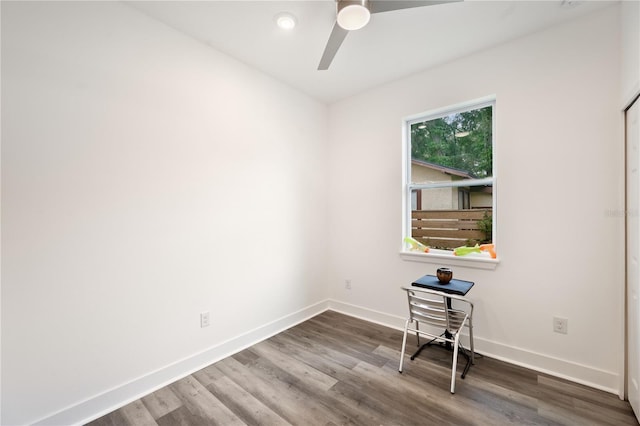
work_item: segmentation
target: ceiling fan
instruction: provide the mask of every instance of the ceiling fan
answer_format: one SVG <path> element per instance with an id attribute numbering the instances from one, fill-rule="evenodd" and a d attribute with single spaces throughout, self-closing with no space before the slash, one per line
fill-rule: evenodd
<path id="1" fill-rule="evenodd" d="M 341 45 L 349 32 L 359 29 L 365 26 L 369 21 L 371 14 L 411 8 L 435 5 L 445 3 L 459 2 L 463 0 L 449 0 L 431 1 L 409 0 L 336 0 L 337 4 L 337 17 L 317 70 L 327 70 Z"/>

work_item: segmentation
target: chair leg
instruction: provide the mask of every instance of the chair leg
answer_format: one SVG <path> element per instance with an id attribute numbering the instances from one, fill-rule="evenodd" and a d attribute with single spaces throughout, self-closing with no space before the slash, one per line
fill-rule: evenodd
<path id="1" fill-rule="evenodd" d="M 405 320 L 405 324 L 403 338 L 401 350 L 400 361 L 399 370 L 398 368 L 399 373 L 402 373 L 403 363 L 405 353 L 407 336 L 410 319 Z"/>
<path id="2" fill-rule="evenodd" d="M 452 368 L 451 389 L 451 393 L 454 394 L 455 392 L 455 383 L 456 377 L 457 363 L 459 344 L 459 332 L 455 334 L 454 338 L 453 359 Z"/>
<path id="3" fill-rule="evenodd" d="M 420 344 L 420 339 L 419 326 L 419 322 L 416 320 L 415 319 L 416 333 L 417 345 L 419 348 Z"/>
<path id="4" fill-rule="evenodd" d="M 474 349 L 473 329 L 473 325 L 471 317 L 468 318 L 469 332 L 470 340 L 471 360 L 471 364 L 475 364 Z"/>

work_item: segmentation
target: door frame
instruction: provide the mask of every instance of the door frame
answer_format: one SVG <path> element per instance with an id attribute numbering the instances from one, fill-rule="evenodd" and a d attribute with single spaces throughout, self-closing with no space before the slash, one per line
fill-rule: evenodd
<path id="1" fill-rule="evenodd" d="M 640 106 L 640 89 L 626 102 L 622 111 L 624 154 L 624 204 L 625 208 L 624 213 L 624 245 L 625 259 L 624 284 L 622 294 L 623 307 L 622 311 L 623 319 L 623 351 L 622 356 L 623 360 L 622 365 L 622 379 L 620 382 L 620 390 L 619 394 L 621 398 L 628 401 L 629 387 L 628 377 L 629 357 L 628 351 L 629 349 L 628 339 L 629 341 L 628 310 L 628 289 L 629 285 L 628 266 L 628 246 L 629 240 L 628 223 L 630 211 L 629 210 L 628 187 L 628 154 L 627 119 L 627 111 L 638 102 Z M 636 413 L 636 417 L 640 417 L 640 413 Z M 640 199 L 640 194 L 637 195 Z"/>

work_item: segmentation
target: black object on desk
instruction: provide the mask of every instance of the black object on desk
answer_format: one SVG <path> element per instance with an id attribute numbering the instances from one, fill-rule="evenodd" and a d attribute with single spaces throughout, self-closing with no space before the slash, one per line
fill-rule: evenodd
<path id="1" fill-rule="evenodd" d="M 474 284 L 473 282 L 453 279 L 448 283 L 444 284 L 440 282 L 436 276 L 430 275 L 425 275 L 412 283 L 412 286 L 422 287 L 451 294 L 455 294 L 463 296 L 467 294 Z"/>
<path id="2" fill-rule="evenodd" d="M 473 286 L 474 282 L 452 279 L 447 283 L 441 283 L 436 276 L 430 275 L 425 275 L 412 283 L 412 286 L 425 288 L 438 291 L 445 293 L 465 296 Z M 459 352 L 466 358 L 467 363 L 461 376 L 463 380 L 471 365 L 471 360 L 465 349 L 461 347 Z M 437 339 L 434 339 L 429 342 L 424 344 L 411 356 L 411 360 L 415 359 L 425 347 L 429 346 Z M 446 301 L 448 309 L 451 309 L 451 299 L 447 297 Z M 443 335 L 448 338 L 451 338 L 451 334 L 446 329 Z M 446 350 L 451 350 L 451 343 L 447 342 L 445 346 Z"/>

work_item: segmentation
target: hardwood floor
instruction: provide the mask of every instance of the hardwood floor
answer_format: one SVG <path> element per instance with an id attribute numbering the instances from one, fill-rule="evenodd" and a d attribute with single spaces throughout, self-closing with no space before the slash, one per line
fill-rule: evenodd
<path id="1" fill-rule="evenodd" d="M 457 378 L 456 394 L 449 393 L 451 353 L 439 347 L 428 348 L 414 362 L 406 358 L 402 375 L 397 372 L 402 332 L 330 311 L 328 311 L 299 325 L 214 364 L 92 422 L 91 426 L 166 425 L 383 425 L 638 425 L 629 404 L 610 394 L 485 357 L 478 357 L 465 379 Z M 408 340 L 408 353 L 415 350 L 415 338 Z M 460 356 L 459 372 L 465 360 Z"/>

